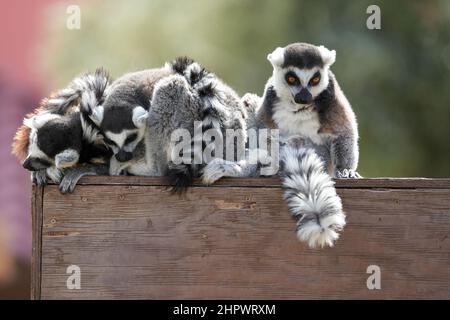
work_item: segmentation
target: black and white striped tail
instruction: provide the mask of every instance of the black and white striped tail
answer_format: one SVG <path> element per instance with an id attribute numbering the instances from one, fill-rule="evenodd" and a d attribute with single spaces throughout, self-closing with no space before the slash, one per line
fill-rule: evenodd
<path id="1" fill-rule="evenodd" d="M 105 91 L 110 83 L 110 78 L 107 72 L 104 69 L 100 68 L 93 73 L 87 73 L 72 80 L 72 82 L 65 88 L 52 95 L 52 97 L 47 99 L 46 104 L 46 109 L 54 113 L 65 114 L 69 108 L 78 103 L 79 103 L 83 93 L 87 92 L 91 92 L 100 103 L 101 103 L 104 98 Z"/>
<path id="2" fill-rule="evenodd" d="M 88 73 L 79 77 L 74 79 L 71 84 L 70 89 L 75 90 L 78 94 L 81 99 L 80 104 L 80 111 L 85 114 L 90 114 L 95 107 L 103 103 L 107 93 L 107 91 L 111 83 L 111 80 L 108 73 L 104 69 L 100 68 L 93 73 Z"/>
<path id="3" fill-rule="evenodd" d="M 111 83 L 111 80 L 108 73 L 104 69 L 100 68 L 93 73 L 88 73 L 73 80 L 70 87 L 77 91 L 80 97 L 80 109 L 84 138 L 90 142 L 95 142 L 99 137 L 99 130 L 97 125 L 89 117 L 95 108 L 103 103 Z"/>
<path id="4" fill-rule="evenodd" d="M 281 159 L 283 171 L 282 181 L 285 192 L 284 197 L 291 213 L 297 220 L 297 235 L 300 240 L 307 242 L 310 247 L 316 247 L 333 246 L 335 241 L 339 238 L 339 233 L 346 224 L 345 215 L 342 209 L 342 203 L 340 197 L 337 195 L 333 180 L 327 173 L 321 160 L 313 149 L 305 148 L 298 148 L 287 146 L 282 149 Z"/>

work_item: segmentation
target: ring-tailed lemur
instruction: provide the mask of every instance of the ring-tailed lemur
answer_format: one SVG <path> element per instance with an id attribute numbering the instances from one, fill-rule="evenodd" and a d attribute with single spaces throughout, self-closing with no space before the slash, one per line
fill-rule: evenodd
<path id="1" fill-rule="evenodd" d="M 151 176 L 160 176 L 164 174 L 167 164 L 164 148 L 166 144 L 162 142 L 162 133 L 157 132 L 150 134 L 149 119 L 149 112 L 160 95 L 164 106 L 161 117 L 161 121 L 157 123 L 155 131 L 171 128 L 172 123 L 180 125 L 177 121 L 193 122 L 190 117 L 179 116 L 165 113 L 167 108 L 173 108 L 174 111 L 186 116 L 184 109 L 196 108 L 184 103 L 190 99 L 180 94 L 168 99 L 164 97 L 166 91 L 170 94 L 177 92 L 171 86 L 176 83 L 173 78 L 175 74 L 170 68 L 162 67 L 129 73 L 124 75 L 113 82 L 104 103 L 100 105 L 86 103 L 86 112 L 103 134 L 105 141 L 114 152 L 110 162 L 110 175 L 126 174 Z M 151 157 L 154 148 L 156 153 L 155 158 Z M 87 96 L 82 99 L 88 100 Z"/>
<path id="2" fill-rule="evenodd" d="M 173 163 L 172 158 L 172 133 L 177 129 L 185 129 L 194 137 L 191 141 L 191 160 L 204 150 L 205 145 L 196 139 L 202 140 L 203 134 L 196 138 L 194 124 L 199 121 L 201 132 L 214 129 L 224 134 L 227 129 L 241 129 L 236 135 L 240 135 L 236 140 L 236 150 L 245 148 L 245 110 L 238 95 L 213 74 L 189 58 L 179 58 L 161 68 L 141 71 L 128 74 L 116 80 L 112 85 L 103 105 L 88 110 L 91 119 L 104 134 L 106 143 L 110 145 L 114 152 L 114 156 L 111 160 L 110 174 L 115 175 L 124 172 L 137 175 L 167 175 L 175 191 L 180 191 L 192 184 L 193 180 L 201 174 L 203 163 Z M 198 142 L 200 146 L 199 151 L 195 147 Z"/>
<path id="3" fill-rule="evenodd" d="M 32 172 L 33 181 L 39 185 L 44 185 L 49 181 L 60 184 L 61 193 L 72 192 L 80 178 L 85 175 L 104 175 L 108 173 L 108 163 L 111 151 L 106 147 L 98 130 L 90 123 L 90 119 L 79 110 L 80 97 L 84 93 L 88 93 L 93 96 L 97 103 L 101 103 L 109 83 L 109 77 L 103 69 L 99 69 L 93 74 L 88 74 L 75 78 L 68 87 L 58 92 L 47 99 L 43 99 L 39 107 L 25 117 L 23 125 L 17 130 L 13 144 L 13 152 L 22 162 L 23 167 Z"/>
<path id="4" fill-rule="evenodd" d="M 335 51 L 331 51 L 322 46 L 319 47 L 304 43 L 295 43 L 283 48 L 278 48 L 267 56 L 273 67 L 273 74 L 266 84 L 263 99 L 248 93 L 242 98 L 249 111 L 248 127 L 265 128 L 279 128 L 280 134 L 281 174 L 285 190 L 285 197 L 292 215 L 298 220 L 297 234 L 300 239 L 307 242 L 312 247 L 332 245 L 338 237 L 338 233 L 345 225 L 345 215 L 342 210 L 342 203 L 334 187 L 334 183 L 328 173 L 338 178 L 356 178 L 360 175 L 356 172 L 358 161 L 358 134 L 356 118 L 349 103 L 329 68 L 335 61 Z M 216 177 L 229 175 L 225 173 Z"/>
<path id="5" fill-rule="evenodd" d="M 331 51 L 322 46 L 316 46 L 304 43 L 295 43 L 283 48 L 278 48 L 272 53 L 267 56 L 273 67 L 273 74 L 266 84 L 262 105 L 257 112 L 256 120 L 259 126 L 274 126 L 278 127 L 282 136 L 298 135 L 310 139 L 317 147 L 324 146 L 329 149 L 329 156 L 326 160 L 327 167 L 333 176 L 339 178 L 351 178 L 358 177 L 356 170 L 358 162 L 358 134 L 356 118 L 351 106 L 340 87 L 334 75 L 329 68 L 335 61 L 335 50 Z"/>

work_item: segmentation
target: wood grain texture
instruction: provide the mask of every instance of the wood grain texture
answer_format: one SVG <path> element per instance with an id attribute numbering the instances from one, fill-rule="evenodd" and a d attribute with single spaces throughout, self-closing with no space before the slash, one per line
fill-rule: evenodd
<path id="1" fill-rule="evenodd" d="M 348 218 L 348 224 L 335 247 L 319 250 L 309 249 L 294 236 L 295 222 L 290 217 L 283 201 L 281 186 L 265 187 L 258 185 L 267 179 L 230 179 L 221 187 L 194 187 L 183 197 L 171 196 L 160 178 L 124 177 L 94 177 L 94 179 L 84 179 L 73 194 L 61 195 L 56 186 L 45 187 L 43 195 L 42 260 L 40 297 L 46 299 L 114 298 L 193 299 L 220 298 L 273 299 L 398 298 L 450 298 L 450 189 L 443 188 L 449 181 L 427 180 L 426 184 L 410 180 L 407 188 L 401 189 L 402 182 L 391 180 L 384 185 L 380 182 L 366 181 L 363 187 L 339 188 Z M 76 263 L 81 269 L 81 290 L 67 290 L 66 267 Z M 378 265 L 381 269 L 381 290 L 368 290 L 366 284 L 368 276 L 366 270 L 369 265 Z M 368 185 L 377 185 L 372 190 Z"/>
<path id="2" fill-rule="evenodd" d="M 41 295 L 40 288 L 41 290 L 41 270 L 42 226 L 42 222 L 43 214 L 42 210 L 43 206 L 43 188 L 33 185 L 32 190 L 31 206 L 32 210 L 32 228 L 33 232 L 32 239 L 32 254 L 31 277 L 31 299 L 39 299 Z"/>

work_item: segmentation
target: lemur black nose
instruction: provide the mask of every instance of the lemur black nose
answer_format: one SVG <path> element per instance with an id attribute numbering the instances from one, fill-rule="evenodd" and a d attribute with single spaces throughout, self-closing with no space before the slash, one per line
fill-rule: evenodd
<path id="1" fill-rule="evenodd" d="M 303 104 L 308 104 L 312 102 L 313 98 L 311 94 L 308 89 L 304 88 L 300 90 L 300 92 L 295 95 L 294 100 L 296 103 Z"/>
<path id="2" fill-rule="evenodd" d="M 27 158 L 23 163 L 22 165 L 23 167 L 24 168 L 30 171 L 33 171 L 32 163 L 31 158 Z"/>
<path id="3" fill-rule="evenodd" d="M 120 162 L 124 162 L 128 161 L 132 159 L 133 155 L 131 152 L 123 151 L 125 150 L 120 150 L 115 156 L 118 161 Z"/>

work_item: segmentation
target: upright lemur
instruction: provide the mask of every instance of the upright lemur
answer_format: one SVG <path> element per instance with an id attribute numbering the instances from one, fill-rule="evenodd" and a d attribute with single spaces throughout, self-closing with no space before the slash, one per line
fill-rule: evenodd
<path id="1" fill-rule="evenodd" d="M 356 171 L 358 162 L 358 134 L 356 118 L 350 104 L 341 89 L 329 67 L 335 62 L 336 53 L 324 47 L 303 43 L 295 43 L 282 48 L 278 48 L 267 56 L 273 67 L 273 73 L 266 85 L 262 103 L 256 114 L 256 122 L 258 126 L 269 127 L 277 127 L 280 131 L 280 135 L 287 143 L 282 152 L 282 166 L 283 186 L 286 190 L 285 197 L 291 212 L 297 219 L 297 233 L 300 239 L 307 241 L 312 246 L 332 245 L 338 237 L 338 233 L 345 225 L 345 217 L 340 199 L 337 195 L 330 176 L 325 173 L 325 169 L 336 178 L 355 178 L 359 176 Z M 300 140 L 292 146 L 292 140 Z M 298 161 L 293 161 L 297 155 Z"/>
<path id="2" fill-rule="evenodd" d="M 356 172 L 358 161 L 358 134 L 356 118 L 330 67 L 335 61 L 336 53 L 322 46 L 316 46 L 305 43 L 295 43 L 282 48 L 278 48 L 267 57 L 273 67 L 273 73 L 267 82 L 262 100 L 253 94 L 246 94 L 243 99 L 249 113 L 248 126 L 258 128 L 278 128 L 280 135 L 281 174 L 287 203 L 292 214 L 297 220 L 297 234 L 300 239 L 308 242 L 311 247 L 332 245 L 338 237 L 338 233 L 345 225 L 345 219 L 340 198 L 336 193 L 330 174 L 337 178 L 356 178 L 360 175 Z M 207 176 L 212 176 L 216 179 L 222 176 L 235 176 L 235 164 L 229 166 L 219 174 L 208 171 Z"/>
<path id="3" fill-rule="evenodd" d="M 273 74 L 266 84 L 262 105 L 257 112 L 258 126 L 275 126 L 279 128 L 281 136 L 291 136 L 298 135 L 311 140 L 318 148 L 325 147 L 329 150 L 329 156 L 327 160 L 327 167 L 335 178 L 352 178 L 358 176 L 356 172 L 359 154 L 358 145 L 358 134 L 356 118 L 348 101 L 340 87 L 334 75 L 329 68 L 335 61 L 336 53 L 321 46 L 317 47 L 306 43 L 295 43 L 283 48 L 278 48 L 272 53 L 267 56 L 273 67 Z"/>

